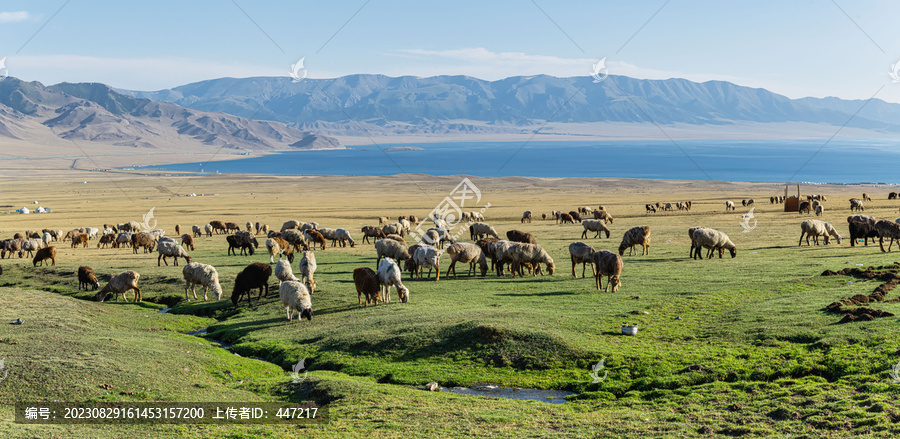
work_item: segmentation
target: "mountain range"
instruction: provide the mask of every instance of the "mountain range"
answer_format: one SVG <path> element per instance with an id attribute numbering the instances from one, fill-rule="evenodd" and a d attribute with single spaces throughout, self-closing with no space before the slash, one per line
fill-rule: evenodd
<path id="1" fill-rule="evenodd" d="M 598 84 L 590 77 L 521 76 L 489 81 L 465 76 L 405 77 L 360 74 L 331 79 L 305 79 L 296 83 L 286 77 L 219 78 L 153 92 L 121 91 L 132 96 L 173 103 L 198 110 L 227 113 L 247 118 L 281 122 L 295 128 L 336 135 L 526 133 L 548 123 L 563 124 L 621 123 L 630 124 L 690 125 L 698 128 L 746 124 L 773 124 L 796 123 L 855 128 L 883 135 L 900 133 L 900 105 L 873 99 L 869 101 L 816 98 L 791 99 L 764 89 L 746 87 L 723 81 L 695 82 L 683 79 L 648 80 L 612 75 Z"/>
<path id="2" fill-rule="evenodd" d="M 337 139 L 302 131 L 279 122 L 253 120 L 229 114 L 187 108 L 176 104 L 135 97 L 120 93 L 106 85 L 97 83 L 63 83 L 47 87 L 38 82 L 26 82 L 9 76 L 0 82 L 0 136 L 20 140 L 56 138 L 78 142 L 100 143 L 118 147 L 203 152 L 214 151 L 224 148 L 235 150 L 331 149 L 344 147 Z"/>

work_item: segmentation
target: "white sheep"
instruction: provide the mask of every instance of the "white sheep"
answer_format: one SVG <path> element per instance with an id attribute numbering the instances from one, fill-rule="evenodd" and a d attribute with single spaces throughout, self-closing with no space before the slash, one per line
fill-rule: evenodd
<path id="1" fill-rule="evenodd" d="M 815 212 L 816 216 L 820 216 L 823 214 L 824 210 L 824 209 L 823 205 L 819 204 L 820 205 L 815 206 Z"/>
<path id="2" fill-rule="evenodd" d="M 282 233 L 286 230 L 293 229 L 299 229 L 299 227 L 303 223 L 297 220 L 290 220 L 285 222 L 284 222 L 280 230 L 281 234 Z"/>
<path id="3" fill-rule="evenodd" d="M 282 239 L 293 245 L 295 251 L 302 251 L 309 248 L 308 244 L 305 238 L 303 233 L 295 229 L 289 229 L 282 232 Z"/>
<path id="4" fill-rule="evenodd" d="M 539 270 L 543 276 L 543 273 L 540 266 L 541 263 L 546 264 L 547 270 L 550 275 L 554 274 L 555 266 L 554 261 L 544 249 L 540 245 L 534 244 L 520 243 L 516 242 L 509 250 L 512 261 L 512 265 L 513 277 L 518 272 L 520 276 L 524 275 L 524 268 L 527 264 L 533 267 L 531 274 L 536 275 Z"/>
<path id="5" fill-rule="evenodd" d="M 320 225 L 316 222 L 304 222 L 299 228 L 299 230 L 303 231 L 310 230 L 318 230 Z"/>
<path id="6" fill-rule="evenodd" d="M 51 234 L 46 232 L 45 232 L 42 237 L 42 240 L 44 244 L 44 247 L 49 246 L 49 245 L 52 240 L 53 239 Z"/>
<path id="7" fill-rule="evenodd" d="M 841 237 L 833 227 L 831 224 L 820 220 L 811 219 L 801 222 L 801 235 L 797 246 L 802 245 L 804 234 L 806 237 L 807 245 L 810 245 L 809 240 L 812 236 L 816 245 L 819 245 L 819 237 L 824 235 L 824 244 L 828 246 L 830 237 L 835 237 L 839 245 L 841 241 Z"/>
<path id="8" fill-rule="evenodd" d="M 194 237 L 198 237 L 202 236 L 202 233 L 203 229 L 198 225 L 193 225 L 192 228 L 192 233 Z"/>
<path id="9" fill-rule="evenodd" d="M 446 251 L 451 257 L 451 262 L 447 274 L 452 272 L 455 278 L 456 274 L 455 264 L 459 261 L 469 263 L 469 269 L 468 274 L 472 275 L 476 273 L 476 264 L 478 264 L 483 277 L 485 276 L 488 269 L 485 256 L 481 248 L 474 244 L 461 242 L 457 242 L 449 246 Z"/>
<path id="10" fill-rule="evenodd" d="M 346 241 L 349 241 L 350 247 L 355 247 L 355 242 L 352 238 L 349 231 L 343 228 L 339 228 L 335 230 L 332 244 L 334 248 L 336 242 L 340 242 L 341 246 L 342 247 L 346 246 Z"/>
<path id="11" fill-rule="evenodd" d="M 376 274 L 379 282 L 381 298 L 382 302 L 390 302 L 390 288 L 396 286 L 401 303 L 407 303 L 409 299 L 409 289 L 402 284 L 401 275 L 401 270 L 391 257 L 386 257 L 380 261 Z"/>
<path id="12" fill-rule="evenodd" d="M 732 257 L 736 257 L 736 247 L 725 233 L 709 228 L 702 228 L 694 231 L 692 236 L 693 242 L 697 249 L 695 259 L 699 257 L 702 259 L 700 248 L 708 248 L 708 258 L 711 258 L 714 252 L 718 250 L 720 259 L 722 256 L 722 249 L 728 249 Z M 620 255 L 623 253 L 620 250 Z"/>
<path id="13" fill-rule="evenodd" d="M 584 230 L 581 237 L 586 238 L 589 231 L 596 232 L 594 238 L 600 238 L 600 233 L 605 232 L 607 238 L 611 237 L 610 236 L 610 229 L 604 224 L 604 220 L 596 219 L 584 219 L 582 223 Z"/>
<path id="14" fill-rule="evenodd" d="M 474 241 L 486 235 L 489 235 L 499 240 L 499 235 L 493 227 L 488 224 L 479 222 L 475 222 L 470 225 L 469 228 L 471 239 Z"/>
<path id="15" fill-rule="evenodd" d="M 183 257 L 188 265 L 191 261 L 191 256 L 179 245 L 175 242 L 165 241 L 158 244 L 157 249 L 159 254 L 158 259 L 158 266 L 160 266 L 160 261 L 167 264 L 166 257 L 174 257 L 174 265 L 178 267 L 178 258 Z"/>
<path id="16" fill-rule="evenodd" d="M 316 290 L 316 283 L 314 279 L 314 275 L 317 269 L 317 264 L 314 252 L 310 251 L 304 251 L 301 259 L 298 264 L 298 268 L 300 271 L 302 281 L 305 282 L 311 294 Z"/>
<path id="17" fill-rule="evenodd" d="M 421 280 L 426 266 L 429 268 L 429 279 L 430 277 L 432 268 L 436 269 L 436 276 L 435 281 L 439 281 L 440 271 L 440 258 L 442 254 L 442 251 L 429 245 L 420 245 L 413 255 L 413 261 L 416 263 L 418 279 Z"/>
<path id="18" fill-rule="evenodd" d="M 310 321 L 312 317 L 312 313 L 311 298 L 306 286 L 302 282 L 290 280 L 281 283 L 279 287 L 279 293 L 283 307 L 285 307 L 287 319 L 291 322 L 295 309 L 298 313 L 298 321 L 305 317 Z"/>
<path id="19" fill-rule="evenodd" d="M 185 282 L 185 290 L 186 300 L 190 300 L 188 293 L 189 289 L 196 301 L 197 295 L 194 288 L 195 285 L 203 285 L 204 301 L 208 300 L 207 293 L 212 288 L 216 300 L 220 300 L 222 295 L 222 288 L 220 284 L 217 271 L 213 266 L 196 262 L 191 262 L 184 266 L 182 271 Z"/>
<path id="20" fill-rule="evenodd" d="M 88 235 L 88 238 L 91 239 L 96 238 L 97 234 L 100 232 L 100 228 L 89 227 L 85 227 L 85 230 Z"/>
<path id="21" fill-rule="evenodd" d="M 35 252 L 43 248 L 44 246 L 44 241 L 41 239 L 25 239 L 22 243 L 20 254 L 27 252 L 28 256 L 33 257 Z"/>
<path id="22" fill-rule="evenodd" d="M 122 246 L 127 247 L 131 244 L 133 232 L 120 232 L 115 240 L 116 244 L 116 248 Z"/>
<path id="23" fill-rule="evenodd" d="M 735 209 L 735 204 L 734 202 L 729 200 L 730 201 L 725 201 L 726 211 L 730 210 L 734 211 Z"/>
<path id="24" fill-rule="evenodd" d="M 278 260 L 275 266 L 274 273 L 277 279 L 282 282 L 289 281 L 301 281 L 297 278 L 293 274 L 291 266 L 289 262 L 284 260 Z"/>
<path id="25" fill-rule="evenodd" d="M 103 302 L 107 296 L 111 293 L 115 294 L 116 302 L 119 302 L 119 294 L 122 294 L 127 303 L 126 291 L 134 290 L 134 302 L 142 301 L 141 289 L 137 286 L 140 275 L 136 272 L 132 271 L 126 271 L 110 279 L 108 284 L 101 289 L 95 296 L 95 301 Z"/>
<path id="26" fill-rule="evenodd" d="M 382 231 L 385 235 L 396 234 L 401 236 L 404 236 L 406 232 L 402 225 L 398 222 L 387 224 L 382 227 Z"/>
<path id="27" fill-rule="evenodd" d="M 208 237 L 211 237 L 213 233 L 214 230 L 211 224 L 206 224 L 204 227 L 204 229 Z"/>
<path id="28" fill-rule="evenodd" d="M 521 220 L 521 223 L 528 222 L 530 223 L 532 220 L 532 211 L 529 210 L 524 212 L 523 213 Z"/>

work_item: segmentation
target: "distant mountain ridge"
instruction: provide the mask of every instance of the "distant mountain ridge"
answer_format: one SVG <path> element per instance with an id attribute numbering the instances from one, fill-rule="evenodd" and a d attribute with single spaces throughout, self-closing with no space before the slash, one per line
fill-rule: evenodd
<path id="1" fill-rule="evenodd" d="M 344 148 L 337 139 L 302 131 L 278 122 L 252 120 L 228 114 L 203 111 L 184 107 L 176 104 L 135 97 L 120 93 L 106 85 L 97 83 L 63 83 L 47 87 L 38 82 L 27 82 L 10 77 L 0 81 L 0 135 L 20 139 L 29 137 L 29 131 L 45 127 L 59 138 L 80 141 L 98 142 L 140 148 L 202 151 L 223 148 L 242 150 L 323 149 Z"/>
<path id="2" fill-rule="evenodd" d="M 357 134 L 359 123 L 381 133 L 410 134 L 415 133 L 452 134 L 524 132 L 547 121 L 578 124 L 601 122 L 712 125 L 794 122 L 852 127 L 886 133 L 900 133 L 900 105 L 873 99 L 863 107 L 864 102 L 829 98 L 791 99 L 764 89 L 746 87 L 723 81 L 695 82 L 683 79 L 648 80 L 612 75 L 600 83 L 593 83 L 591 77 L 557 77 L 542 75 L 487 81 L 465 76 L 403 77 L 359 74 L 330 79 L 306 79 L 295 84 L 288 77 L 220 78 L 153 92 L 121 91 L 132 96 L 168 102 L 196 109 L 280 122 L 299 128 L 339 134 Z"/>

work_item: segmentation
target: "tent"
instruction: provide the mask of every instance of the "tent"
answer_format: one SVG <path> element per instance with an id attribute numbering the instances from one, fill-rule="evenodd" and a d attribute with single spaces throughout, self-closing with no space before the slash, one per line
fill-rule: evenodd
<path id="1" fill-rule="evenodd" d="M 29 214 L 30 212 L 30 210 L 26 207 L 22 207 L 24 208 L 20 209 L 19 213 L 24 214 Z"/>

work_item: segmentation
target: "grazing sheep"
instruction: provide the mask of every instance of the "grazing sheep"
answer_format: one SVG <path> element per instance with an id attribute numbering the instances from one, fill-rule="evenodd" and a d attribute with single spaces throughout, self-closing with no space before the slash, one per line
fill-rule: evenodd
<path id="1" fill-rule="evenodd" d="M 133 233 L 131 232 L 122 232 L 117 235 L 115 243 L 114 248 L 122 247 L 126 247 L 131 245 Z"/>
<path id="2" fill-rule="evenodd" d="M 83 289 L 86 291 L 90 285 L 93 291 L 100 287 L 98 279 L 95 273 L 90 267 L 86 266 L 82 266 L 78 268 L 77 274 L 79 282 L 79 290 Z"/>
<path id="3" fill-rule="evenodd" d="M 351 248 L 355 246 L 355 242 L 350 235 L 349 231 L 342 228 L 338 228 L 335 232 L 332 245 L 333 245 L 333 248 L 338 241 L 340 243 L 341 247 L 345 247 L 348 240 Z"/>
<path id="4" fill-rule="evenodd" d="M 299 230 L 293 229 L 288 229 L 282 232 L 280 237 L 286 241 L 294 247 L 294 251 L 297 252 L 308 250 L 309 247 L 303 234 Z"/>
<path id="5" fill-rule="evenodd" d="M 582 277 L 585 277 L 586 267 L 587 263 L 592 265 L 592 273 L 596 274 L 593 264 L 593 254 L 595 253 L 595 249 L 591 246 L 582 242 L 578 241 L 570 244 L 569 248 L 572 265 L 572 275 L 577 278 L 575 269 L 577 264 L 581 263 L 583 267 Z"/>
<path id="6" fill-rule="evenodd" d="M 312 313 L 310 293 L 305 285 L 298 281 L 285 281 L 280 284 L 279 289 L 279 294 L 282 304 L 285 308 L 288 321 L 292 321 L 293 313 L 296 310 L 298 314 L 298 321 L 301 321 L 304 317 L 308 320 L 312 320 Z"/>
<path id="7" fill-rule="evenodd" d="M 314 279 L 314 275 L 317 269 L 317 264 L 314 252 L 310 251 L 304 251 L 301 259 L 299 262 L 298 266 L 301 276 L 301 281 L 305 282 L 311 294 L 316 290 L 316 283 Z"/>
<path id="8" fill-rule="evenodd" d="M 77 234 L 71 237 L 72 240 L 71 247 L 75 249 L 78 245 L 82 245 L 86 249 L 88 246 L 88 234 Z"/>
<path id="9" fill-rule="evenodd" d="M 157 249 L 159 255 L 158 258 L 158 266 L 160 266 L 160 260 L 167 265 L 166 257 L 174 257 L 174 266 L 178 266 L 178 258 L 181 257 L 185 259 L 185 263 L 188 264 L 191 262 L 191 256 L 180 246 L 175 242 L 159 242 Z"/>
<path id="10" fill-rule="evenodd" d="M 52 262 L 52 266 L 57 265 L 55 260 L 57 251 L 55 246 L 49 246 L 49 247 L 38 249 L 33 259 L 33 266 L 37 266 L 39 261 L 43 267 L 45 260 L 50 259 Z"/>
<path id="11" fill-rule="evenodd" d="M 204 228 L 205 233 L 206 231 L 207 237 L 211 237 L 213 233 L 214 230 L 212 225 L 210 224 L 206 224 L 204 227 Z"/>
<path id="12" fill-rule="evenodd" d="M 439 281 L 440 271 L 440 258 L 442 254 L 442 251 L 429 245 L 421 245 L 415 252 L 412 258 L 415 262 L 417 269 L 418 279 L 421 280 L 424 272 L 424 268 L 429 268 L 429 280 L 430 278 L 432 268 L 436 269 L 436 276 L 435 281 Z"/>
<path id="13" fill-rule="evenodd" d="M 447 248 L 446 252 L 451 258 L 451 262 L 447 274 L 453 273 L 454 277 L 457 277 L 455 267 L 456 262 L 469 263 L 469 270 L 467 274 L 471 276 L 476 274 L 476 262 L 481 270 L 481 274 L 484 278 L 488 269 L 485 256 L 480 247 L 474 244 L 457 242 L 451 245 Z"/>
<path id="14" fill-rule="evenodd" d="M 587 238 L 588 231 L 596 232 L 594 238 L 600 238 L 601 232 L 605 232 L 607 238 L 611 237 L 609 228 L 605 225 L 603 221 L 598 219 L 586 219 L 582 221 L 584 230 L 581 236 L 583 238 Z"/>
<path id="15" fill-rule="evenodd" d="M 747 199 L 747 204 L 745 205 L 749 207 L 754 205 L 754 201 L 753 199 L 749 199 L 748 201 Z"/>
<path id="16" fill-rule="evenodd" d="M 890 192 L 888 196 L 888 198 L 889 200 L 898 199 L 898 193 L 896 192 Z"/>
<path id="17" fill-rule="evenodd" d="M 547 219 L 547 215 L 546 213 L 542 213 L 542 220 L 546 220 Z"/>
<path id="18" fill-rule="evenodd" d="M 579 223 L 582 219 L 579 212 L 575 211 L 570 211 L 569 213 L 569 217 L 570 215 L 574 221 L 579 221 Z"/>
<path id="19" fill-rule="evenodd" d="M 49 245 L 51 241 L 52 243 L 53 238 L 51 234 L 47 232 L 43 232 L 42 239 L 44 247 L 50 246 Z M 108 235 L 103 235 L 106 236 Z"/>
<path id="20" fill-rule="evenodd" d="M 848 201 L 850 201 L 850 208 L 851 212 L 856 211 L 864 211 L 864 207 L 863 202 L 859 200 L 860 199 L 852 198 Z"/>
<path id="21" fill-rule="evenodd" d="M 101 247 L 105 248 L 111 245 L 116 246 L 116 236 L 112 234 L 108 234 L 102 236 L 98 242 L 97 248 L 101 248 Z"/>
<path id="22" fill-rule="evenodd" d="M 593 253 L 593 264 L 596 268 L 595 277 L 597 289 L 600 290 L 602 286 L 602 277 L 607 275 L 607 284 L 604 291 L 608 292 L 611 285 L 613 292 L 617 292 L 619 287 L 622 285 L 620 278 L 623 267 L 623 261 L 620 255 L 606 250 L 600 250 Z"/>
<path id="23" fill-rule="evenodd" d="M 742 201 L 742 206 L 746 207 L 747 205 L 747 200 L 745 199 L 743 200 Z"/>
<path id="24" fill-rule="evenodd" d="M 217 271 L 213 266 L 196 262 L 190 262 L 184 266 L 182 271 L 185 282 L 185 292 L 186 300 L 190 300 L 189 289 L 196 301 L 197 295 L 194 288 L 195 285 L 203 285 L 204 301 L 208 300 L 207 293 L 211 288 L 216 300 L 220 300 L 223 293 L 219 280 Z"/>
<path id="25" fill-rule="evenodd" d="M 510 241 L 517 242 L 532 244 L 537 244 L 535 239 L 533 235 L 529 233 L 517 230 L 511 230 L 506 232 L 507 239 Z"/>
<path id="26" fill-rule="evenodd" d="M 804 235 L 806 236 L 806 240 L 808 247 L 810 244 L 809 240 L 812 236 L 816 246 L 819 245 L 819 237 L 824 235 L 824 245 L 828 245 L 830 236 L 836 238 L 838 245 L 841 241 L 841 237 L 830 224 L 820 220 L 811 219 L 801 222 L 801 234 L 798 246 L 802 245 Z"/>
<path id="27" fill-rule="evenodd" d="M 255 233 L 253 234 L 257 235 L 260 234 L 262 227 L 262 223 L 260 222 L 256 222 L 255 225 Z"/>
<path id="28" fill-rule="evenodd" d="M 254 229 L 253 228 L 253 224 L 251 221 L 247 221 L 246 224 L 246 231 L 252 233 Z"/>
<path id="29" fill-rule="evenodd" d="M 181 228 L 180 224 L 176 224 L 175 227 L 175 231 L 176 235 L 181 234 Z"/>
<path id="30" fill-rule="evenodd" d="M 138 286 L 138 280 L 140 276 L 136 271 L 126 271 L 110 279 L 109 283 L 100 290 L 95 296 L 95 300 L 102 303 L 110 293 L 113 293 L 117 303 L 119 300 L 119 294 L 122 294 L 127 303 L 127 296 L 124 294 L 134 289 L 134 302 L 142 301 L 141 289 Z"/>
<path id="31" fill-rule="evenodd" d="M 510 254 L 512 261 L 512 267 L 513 277 L 518 272 L 520 276 L 523 276 L 523 268 L 527 265 L 535 266 L 535 271 L 531 274 L 536 275 L 537 271 L 541 271 L 539 264 L 546 264 L 547 270 L 551 276 L 555 270 L 555 265 L 554 261 L 544 249 L 540 245 L 532 244 L 517 243 L 510 248 Z"/>
<path id="32" fill-rule="evenodd" d="M 368 306 L 370 303 L 377 304 L 379 299 L 380 287 L 376 273 L 371 268 L 365 267 L 359 267 L 354 270 L 353 277 L 356 289 L 358 293 L 358 304 L 362 304 L 362 298 L 364 295 L 366 299 L 365 306 Z"/>
<path id="33" fill-rule="evenodd" d="M 496 231 L 491 225 L 479 222 L 475 222 L 470 225 L 469 228 L 471 239 L 474 241 L 483 237 L 487 236 L 491 236 L 494 238 L 499 239 L 499 235 Z"/>
<path id="34" fill-rule="evenodd" d="M 629 255 L 634 254 L 636 245 L 642 245 L 643 249 L 642 255 L 649 255 L 650 235 L 651 231 L 649 226 L 645 225 L 631 228 L 624 234 L 623 239 L 618 249 L 619 255 L 624 255 L 625 249 L 630 249 Z"/>
<path id="35" fill-rule="evenodd" d="M 275 266 L 274 272 L 275 276 L 278 280 L 282 282 L 292 280 L 297 281 L 301 280 L 297 278 L 293 274 L 291 266 L 289 262 L 284 260 L 278 260 Z"/>
<path id="36" fill-rule="evenodd" d="M 316 222 L 304 222 L 299 228 L 300 231 L 313 230 L 318 230 L 320 225 Z"/>
<path id="37" fill-rule="evenodd" d="M 230 235 L 226 236 L 226 241 L 229 246 L 227 251 L 227 255 L 237 255 L 236 249 L 240 249 L 241 255 L 245 255 L 245 252 L 252 256 L 254 253 L 254 244 L 256 241 L 255 237 L 248 235 L 241 235 L 238 234 L 234 235 Z"/>
<path id="38" fill-rule="evenodd" d="M 152 252 L 156 244 L 149 234 L 145 232 L 140 233 L 133 233 L 131 237 L 131 243 L 134 255 L 138 253 L 137 252 L 138 248 L 144 248 L 144 253 Z"/>
<path id="39" fill-rule="evenodd" d="M 238 224 L 233 222 L 226 222 L 225 225 L 226 232 L 229 233 L 236 232 L 240 230 L 240 228 Z"/>
<path id="40" fill-rule="evenodd" d="M 274 237 L 272 238 L 268 238 L 265 243 L 268 253 L 270 256 L 270 264 L 274 264 L 274 256 L 278 255 L 281 260 L 282 255 L 287 257 L 288 261 L 292 264 L 294 257 L 293 250 L 293 246 L 283 239 L 281 238 Z"/>
<path id="41" fill-rule="evenodd" d="M 695 254 L 695 259 L 699 258 L 702 259 L 701 252 L 701 248 L 708 248 L 708 258 L 711 258 L 715 250 L 728 249 L 732 258 L 736 257 L 736 247 L 725 233 L 709 228 L 702 228 L 694 231 L 692 235 L 693 241 L 697 250 Z M 719 257 L 722 258 L 722 253 L 720 250 Z"/>
<path id="42" fill-rule="evenodd" d="M 261 231 L 261 234 L 266 235 L 268 235 L 270 228 L 268 224 L 263 224 Z"/>
<path id="43" fill-rule="evenodd" d="M 377 255 L 376 267 L 380 267 L 380 260 L 385 257 L 400 261 L 406 260 L 410 258 L 408 251 L 408 247 L 404 244 L 390 239 L 383 239 L 375 242 L 375 247 Z"/>
<path id="44" fill-rule="evenodd" d="M 734 202 L 729 200 L 730 201 L 725 201 L 726 211 L 730 210 L 734 211 L 735 210 L 735 206 Z"/>
<path id="45" fill-rule="evenodd" d="M 4 251 L 9 253 L 11 258 L 14 253 L 18 253 L 18 257 L 23 258 L 22 245 L 25 239 L 17 238 L 7 241 L 6 242 L 6 246 Z M 3 256 L 5 259 L 5 254 Z"/>
<path id="46" fill-rule="evenodd" d="M 559 219 L 558 223 L 562 224 L 571 223 L 569 224 L 574 224 L 574 220 L 573 218 L 570 214 L 566 213 L 560 213 L 559 215 Z"/>
<path id="47" fill-rule="evenodd" d="M 849 222 L 850 243 L 852 247 L 856 245 L 858 239 L 864 239 L 864 245 L 868 246 L 868 239 L 872 238 L 874 244 L 875 238 L 879 237 L 878 231 L 875 227 L 875 221 L 868 219 L 863 220 L 855 220 Z"/>
<path id="48" fill-rule="evenodd" d="M 192 235 L 188 234 L 183 234 L 181 237 L 181 245 L 184 247 L 188 248 L 192 251 L 196 250 L 195 249 L 194 241 Z"/>
<path id="49" fill-rule="evenodd" d="M 250 290 L 259 288 L 260 292 L 258 297 L 258 301 L 264 296 L 268 296 L 268 280 L 272 273 L 272 268 L 268 265 L 263 263 L 255 262 L 246 267 L 236 276 L 232 293 L 231 300 L 234 306 L 237 306 L 242 296 L 247 293 L 248 305 L 251 299 Z"/>
<path id="50" fill-rule="evenodd" d="M 872 201 L 871 197 L 866 193 L 863 193 L 862 195 L 863 201 Z"/>
<path id="51" fill-rule="evenodd" d="M 852 215 L 847 217 L 848 224 L 849 223 L 855 221 L 870 221 L 874 223 L 876 221 L 874 217 L 867 215 L 858 214 L 856 215 Z"/>
<path id="52" fill-rule="evenodd" d="M 391 257 L 386 257 L 379 262 L 378 269 L 376 273 L 380 288 L 381 302 L 390 302 L 390 291 L 391 287 L 396 287 L 399 299 L 401 303 L 407 303 L 409 299 L 409 289 L 403 285 L 401 278 L 401 271 L 395 261 Z"/>
<path id="53" fill-rule="evenodd" d="M 696 226 L 689 228 L 688 233 L 691 240 L 691 246 L 690 251 L 689 258 L 693 258 L 695 254 L 695 250 L 699 254 L 701 247 L 698 247 L 697 243 L 694 238 L 694 232 L 697 230 L 707 228 L 702 226 Z M 720 255 L 723 251 L 723 249 L 719 249 Z"/>
<path id="54" fill-rule="evenodd" d="M 203 232 L 202 228 L 198 225 L 192 225 L 192 233 L 193 237 L 201 237 Z"/>
<path id="55" fill-rule="evenodd" d="M 823 214 L 824 210 L 824 209 L 823 205 L 820 204 L 815 207 L 815 214 L 816 216 L 820 216 Z"/>
<path id="56" fill-rule="evenodd" d="M 28 239 L 23 241 L 22 246 L 22 251 L 28 253 L 29 256 L 33 256 L 35 252 L 43 248 L 44 248 L 44 240 L 36 238 Z"/>
<path id="57" fill-rule="evenodd" d="M 883 245 L 883 241 L 885 237 L 889 238 L 889 246 L 887 251 L 890 251 L 892 245 L 895 240 L 897 240 L 900 246 L 900 226 L 897 222 L 886 220 L 879 220 L 874 224 L 879 236 L 879 243 L 881 251 L 885 252 Z"/>
<path id="58" fill-rule="evenodd" d="M 326 248 L 326 241 L 323 235 L 319 231 L 311 229 L 304 231 L 304 237 L 309 244 L 310 242 L 311 248 L 315 248 L 318 243 L 324 251 Z"/>
<path id="59" fill-rule="evenodd" d="M 614 222 L 614 218 L 605 210 L 599 210 L 593 212 L 593 218 L 596 220 L 602 220 L 606 223 L 612 223 Z"/>
<path id="60" fill-rule="evenodd" d="M 645 204 L 646 213 L 656 213 L 657 211 L 656 207 L 654 205 L 650 204 Z"/>
<path id="61" fill-rule="evenodd" d="M 228 229 L 225 223 L 221 221 L 217 220 L 212 220 L 214 221 L 210 221 L 209 225 L 211 226 L 213 231 L 218 235 L 221 230 L 221 232 L 226 234 L 228 233 Z"/>
<path id="62" fill-rule="evenodd" d="M 811 203 L 807 201 L 803 201 L 799 203 L 798 213 L 801 214 L 805 213 L 809 214 L 811 209 Z"/>
<path id="63" fill-rule="evenodd" d="M 525 223 L 526 221 L 530 223 L 532 220 L 532 211 L 524 211 L 521 219 L 521 223 Z"/>
<path id="64" fill-rule="evenodd" d="M 370 237 L 373 238 L 373 242 L 386 236 L 381 229 L 373 226 L 364 226 L 361 230 L 364 237 L 362 243 L 368 243 Z"/>
<path id="65" fill-rule="evenodd" d="M 396 234 L 402 236 L 405 234 L 405 231 L 400 223 L 392 223 L 382 226 L 382 232 L 386 235 Z"/>
<path id="66" fill-rule="evenodd" d="M 379 225 L 389 224 L 390 218 L 388 217 L 378 217 Z"/>
<path id="67" fill-rule="evenodd" d="M 316 230 L 320 233 L 321 233 L 323 237 L 327 240 L 335 240 L 336 229 L 322 227 Z M 334 241 L 332 245 L 334 246 Z"/>
<path id="68" fill-rule="evenodd" d="M 455 241 L 450 234 L 448 230 L 444 229 L 434 228 L 430 228 L 423 237 L 423 241 L 427 244 L 437 244 L 441 248 L 443 248 L 445 241 L 451 244 L 455 243 Z"/>

